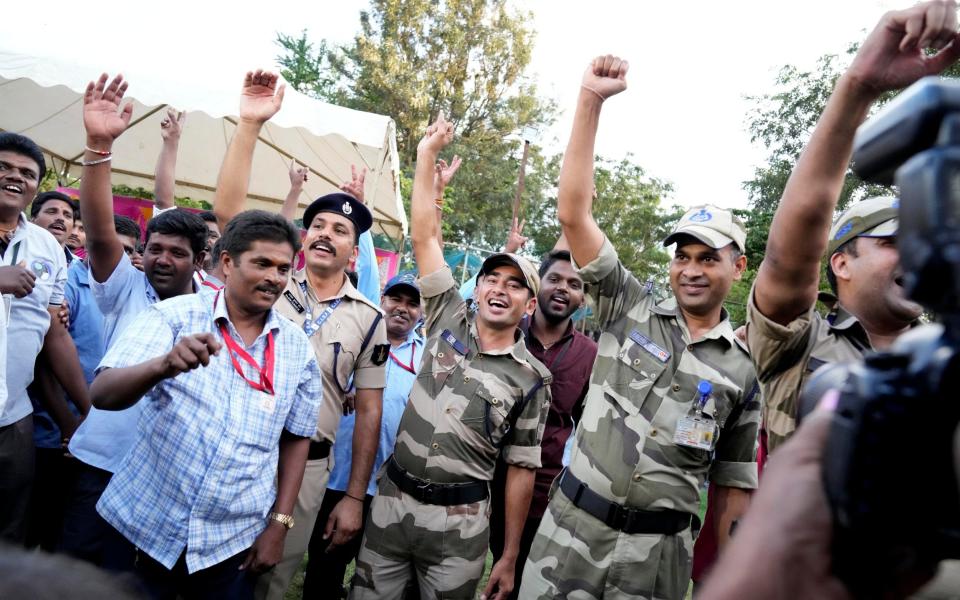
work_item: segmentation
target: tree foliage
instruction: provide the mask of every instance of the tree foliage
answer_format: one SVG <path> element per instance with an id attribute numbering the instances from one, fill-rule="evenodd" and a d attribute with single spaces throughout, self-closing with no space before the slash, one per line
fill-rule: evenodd
<path id="1" fill-rule="evenodd" d="M 360 29 L 353 41 L 341 47 L 313 46 L 302 33 L 299 38 L 278 34 L 284 76 L 300 91 L 339 105 L 390 116 L 396 122 L 398 150 L 404 176 L 412 176 L 418 141 L 429 122 L 441 111 L 456 125 L 457 138 L 448 153 L 461 155 L 465 162 L 446 197 L 450 206 L 444 226 L 447 239 L 478 246 L 495 247 L 509 227 L 522 147 L 519 134 L 525 127 L 544 131 L 554 120 L 556 109 L 553 102 L 540 96 L 525 72 L 529 64 L 533 45 L 532 15 L 509 9 L 506 0 L 372 0 L 368 8 L 360 13 Z M 551 182 L 550 160 L 535 150 L 531 153 L 525 197 L 529 211 L 539 210 Z"/>

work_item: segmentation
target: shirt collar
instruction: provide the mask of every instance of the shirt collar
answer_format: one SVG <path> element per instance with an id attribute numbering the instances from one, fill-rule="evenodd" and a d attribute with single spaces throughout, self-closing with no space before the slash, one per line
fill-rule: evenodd
<path id="1" fill-rule="evenodd" d="M 519 326 L 515 330 L 515 340 L 513 345 L 509 347 L 490 351 L 483 351 L 483 354 L 492 356 L 509 354 L 518 362 L 522 364 L 528 364 L 528 359 L 529 353 L 526 347 L 525 337 Z M 476 320 L 471 320 L 469 327 L 469 333 L 474 338 L 476 347 L 479 347 L 479 337 L 476 325 Z"/>
<path id="2" fill-rule="evenodd" d="M 330 298 L 321 299 L 317 298 L 315 292 L 310 285 L 306 273 L 306 268 L 302 268 L 294 273 L 293 278 L 301 288 L 301 290 L 306 289 L 311 301 L 323 302 L 346 296 L 355 299 L 360 300 L 365 298 L 352 284 L 349 277 L 344 273 L 344 283 L 336 294 Z"/>
<path id="3" fill-rule="evenodd" d="M 408 334 L 406 339 L 397 349 L 399 350 L 410 346 L 411 345 L 419 344 L 422 346 L 424 343 L 424 338 L 417 331 L 415 326 Z"/>
<path id="4" fill-rule="evenodd" d="M 533 334 L 533 321 L 536 317 L 539 311 L 535 311 L 533 315 L 528 319 L 523 320 L 520 325 L 521 329 L 528 338 L 534 340 L 543 348 L 542 342 Z M 567 327 L 562 335 L 553 345 L 554 346 L 564 341 L 573 336 L 575 332 L 573 320 L 569 319 Z"/>
<path id="5" fill-rule="evenodd" d="M 727 311 L 721 307 L 720 322 L 700 338 L 698 341 L 709 339 L 723 339 L 731 346 L 736 345 L 736 340 L 732 326 L 730 323 Z M 689 338 L 689 332 L 686 328 L 686 324 L 681 310 L 680 310 L 675 297 L 671 296 L 651 308 L 651 312 L 663 316 L 676 318 L 682 325 Z"/>
<path id="6" fill-rule="evenodd" d="M 214 309 L 213 316 L 214 322 L 218 322 L 222 319 L 226 321 L 232 333 L 238 336 L 239 340 L 239 334 L 229 317 L 226 306 L 225 295 L 222 289 L 214 295 Z M 271 308 L 268 313 L 267 319 L 261 332 L 257 338 L 258 340 L 269 332 L 277 333 L 280 327 L 280 323 L 275 310 Z"/>

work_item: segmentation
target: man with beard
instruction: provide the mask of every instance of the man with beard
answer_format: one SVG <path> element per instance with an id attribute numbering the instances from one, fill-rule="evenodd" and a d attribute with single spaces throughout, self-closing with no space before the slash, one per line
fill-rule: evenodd
<path id="1" fill-rule="evenodd" d="M 562 597 L 575 592 L 585 598 L 620 597 L 684 599 L 689 584 L 693 541 L 699 526 L 700 487 L 708 474 L 718 496 L 717 527 L 721 547 L 728 541 L 730 524 L 744 512 L 749 490 L 757 486 L 755 447 L 760 416 L 759 404 L 753 397 L 755 375 L 746 350 L 735 334 L 722 305 L 734 281 L 740 279 L 747 263 L 743 255 L 746 231 L 732 212 L 707 205 L 689 209 L 663 244 L 677 244 L 669 267 L 673 297 L 657 304 L 650 285 L 640 282 L 618 261 L 617 252 L 592 217 L 594 146 L 602 106 L 608 98 L 626 89 L 627 62 L 611 55 L 597 57 L 584 72 L 572 129 L 559 180 L 558 217 L 577 269 L 596 303 L 596 318 L 603 331 L 568 469 L 560 476 L 526 562 L 521 598 Z"/>
<path id="2" fill-rule="evenodd" d="M 256 210 L 238 214 L 225 229 L 221 259 L 227 285 L 215 294 L 184 294 L 152 305 L 122 332 L 101 362 L 90 392 L 99 409 L 116 410 L 143 403 L 144 407 L 136 444 L 111 480 L 97 507 L 102 516 L 137 548 L 136 570 L 151 598 L 252 598 L 254 578 L 280 561 L 285 535 L 295 525 L 292 515 L 322 397 L 319 368 L 305 333 L 273 309 L 290 274 L 300 234 L 281 216 Z"/>
<path id="3" fill-rule="evenodd" d="M 493 566 L 484 594 L 506 596 L 512 591 L 519 544 L 540 461 L 540 444 L 550 401 L 550 372 L 525 347 L 518 324 L 535 309 L 540 282 L 533 264 L 513 254 L 497 253 L 484 260 L 476 293 L 478 309 L 475 320 L 470 318 L 437 240 L 439 227 L 433 193 L 438 153 L 453 140 L 453 127 L 440 116 L 419 143 L 411 207 L 411 237 L 421 280 L 428 338 L 421 369 L 400 422 L 395 451 L 382 473 L 366 527 L 351 595 L 355 600 L 401 598 L 414 570 L 422 598 L 472 598 L 483 572 L 489 537 L 489 487 L 499 456 L 506 461 L 504 554 Z"/>
<path id="4" fill-rule="evenodd" d="M 393 277 L 384 288 L 381 303 L 389 341 L 391 345 L 389 358 L 386 365 L 386 384 L 384 391 L 379 443 L 373 471 L 378 472 L 394 450 L 398 427 L 412 387 L 419 371 L 424 344 L 423 338 L 416 330 L 422 315 L 420 290 L 414 275 L 408 273 Z M 361 537 L 357 536 L 347 544 L 327 552 L 328 540 L 323 539 L 321 530 L 315 528 L 308 551 L 311 557 L 306 570 L 302 597 L 309 599 L 338 598 L 343 597 L 343 582 L 346 566 L 355 559 L 360 547 Z M 352 411 L 341 419 L 336 442 L 333 447 L 335 463 L 323 500 L 319 520 L 324 523 L 330 513 L 343 497 L 348 484 L 352 461 L 352 442 L 355 420 Z M 364 525 L 377 486 L 374 480 L 367 487 L 364 508 Z"/>
<path id="5" fill-rule="evenodd" d="M 127 84 L 119 75 L 110 82 L 105 74 L 89 84 L 84 97 L 83 118 L 87 136 L 80 192 L 80 202 L 86 225 L 88 258 L 92 293 L 104 317 L 104 346 L 109 349 L 114 339 L 146 309 L 159 301 L 194 292 L 193 275 L 203 259 L 208 229 L 199 217 L 184 210 L 165 211 L 147 223 L 142 272 L 135 268 L 115 230 L 110 170 L 113 144 L 129 124 L 133 105 L 120 106 Z M 74 515 L 84 521 L 63 538 L 64 548 L 81 555 L 84 548 L 102 547 L 102 566 L 124 570 L 133 567 L 133 549 L 102 520 L 95 510 L 97 500 L 136 441 L 142 405 L 136 404 L 124 411 L 92 410 L 71 439 L 68 450 L 81 461 L 71 499 Z"/>
<path id="6" fill-rule="evenodd" d="M 257 598 L 281 599 L 306 553 L 315 526 L 321 527 L 332 548 L 344 544 L 361 530 L 364 499 L 376 455 L 382 407 L 381 402 L 389 347 L 380 309 L 356 290 L 344 272 L 350 262 L 357 257 L 359 235 L 372 227 L 372 214 L 360 201 L 342 192 L 319 197 L 304 210 L 306 268 L 293 274 L 278 305 L 278 312 L 302 328 L 309 338 L 322 371 L 324 402 L 310 447 L 309 458 L 293 515 L 297 525 L 286 539 L 281 563 L 257 582 Z M 240 117 L 220 172 L 213 209 L 222 227 L 243 208 L 249 182 L 254 149 L 262 126 L 281 108 L 284 86 L 277 87 L 277 75 L 258 71 L 247 73 L 242 89 Z M 348 391 L 355 387 L 356 426 L 352 442 L 353 457 L 347 489 L 325 523 L 317 521 L 332 462 L 330 454 Z"/>
<path id="7" fill-rule="evenodd" d="M 65 194 L 57 191 L 50 191 L 39 194 L 30 205 L 30 218 L 31 222 L 45 229 L 51 233 L 64 250 L 68 266 L 72 263 L 75 256 L 68 244 L 79 216 L 78 205 L 76 201 Z"/>
<path id="8" fill-rule="evenodd" d="M 0 284 L 2 298 L 0 326 L 7 339 L 0 339 L 5 357 L 1 370 L 5 395 L 0 395 L 0 539 L 23 542 L 34 471 L 33 408 L 26 389 L 33 379 L 35 362 L 41 354 L 50 365 L 55 377 L 77 402 L 82 413 L 89 408 L 89 398 L 74 344 L 59 315 L 63 301 L 67 272 L 64 249 L 47 230 L 27 221 L 23 211 L 35 195 L 45 172 L 45 162 L 40 148 L 30 139 L 14 133 L 1 133 L 0 139 Z"/>
<path id="9" fill-rule="evenodd" d="M 868 115 L 871 106 L 883 93 L 907 86 L 923 76 L 937 74 L 955 62 L 960 52 L 960 43 L 956 39 L 956 4 L 937 0 L 885 15 L 860 48 L 849 68 L 839 79 L 819 121 L 786 186 L 771 225 L 765 258 L 760 266 L 748 305 L 747 339 L 763 391 L 769 450 L 773 451 L 795 431 L 799 392 L 812 373 L 825 363 L 857 361 L 870 349 L 885 349 L 921 315 L 921 307 L 903 297 L 896 242 L 898 206 L 894 198 L 873 198 L 853 204 L 831 224 L 849 163 L 855 131 Z M 819 286 L 820 259 L 827 250 L 827 278 L 840 302 L 825 320 L 814 311 Z M 924 49 L 940 50 L 934 55 L 925 55 Z"/>
<path id="10" fill-rule="evenodd" d="M 521 571 L 547 506 L 551 484 L 562 469 L 562 460 L 566 443 L 580 417 L 583 401 L 588 390 L 590 375 L 597 352 L 597 343 L 575 329 L 572 316 L 584 303 L 584 282 L 573 266 L 567 250 L 553 250 L 542 260 L 539 270 L 541 285 L 536 310 L 526 324 L 526 345 L 529 352 L 549 369 L 553 377 L 551 388 L 552 399 L 541 443 L 541 467 L 537 470 L 533 497 L 522 534 L 517 561 L 518 569 L 514 591 L 510 598 L 517 598 L 521 582 Z M 492 488 L 491 549 L 495 562 L 504 553 L 504 492 L 506 464 L 499 460 Z"/>

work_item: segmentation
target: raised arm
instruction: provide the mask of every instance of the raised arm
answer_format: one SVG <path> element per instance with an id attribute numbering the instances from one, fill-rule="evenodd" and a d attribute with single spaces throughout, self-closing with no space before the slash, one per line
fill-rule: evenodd
<path id="1" fill-rule="evenodd" d="M 243 210 L 249 185 L 254 150 L 260 131 L 264 125 L 281 107 L 285 86 L 278 83 L 278 75 L 260 70 L 246 73 L 241 93 L 238 120 L 235 133 L 227 149 L 218 178 L 213 207 L 221 231 L 225 230 L 226 226 L 233 217 Z"/>
<path id="2" fill-rule="evenodd" d="M 871 106 L 883 92 L 904 87 L 927 75 L 938 73 L 954 62 L 960 54 L 955 3 L 937 0 L 886 14 L 865 41 L 847 71 L 840 77 L 811 137 L 789 179 L 770 228 L 765 257 L 759 268 L 754 290 L 756 306 L 762 314 L 776 322 L 786 325 L 814 305 L 818 291 L 820 260 L 826 249 L 828 235 L 852 151 L 853 139 L 857 128 L 865 119 Z M 926 55 L 924 48 L 939 50 L 936 54 Z"/>
<path id="3" fill-rule="evenodd" d="M 285 199 L 280 211 L 281 216 L 290 221 L 294 221 L 299 199 L 304 183 L 308 178 L 308 168 L 299 166 L 296 162 L 292 160 L 289 171 L 289 176 L 291 184 L 290 189 Z"/>
<path id="4" fill-rule="evenodd" d="M 435 212 L 437 220 L 437 243 L 443 253 L 442 225 L 443 213 L 443 200 L 445 188 L 450 182 L 462 163 L 461 158 L 455 154 L 449 166 L 444 159 L 439 159 L 435 167 L 434 180 L 434 189 L 433 193 L 434 197 Z"/>
<path id="5" fill-rule="evenodd" d="M 417 157 L 411 203 L 411 240 L 416 261 L 421 278 L 439 270 L 445 265 L 442 249 L 439 244 L 439 227 L 434 200 L 434 179 L 439 152 L 453 140 L 453 125 L 445 120 L 441 113 L 435 122 L 429 126 L 417 149 Z"/>
<path id="6" fill-rule="evenodd" d="M 592 201 L 594 185 L 594 149 L 600 114 L 603 103 L 606 99 L 626 89 L 627 84 L 625 78 L 628 68 L 627 61 L 608 55 L 595 58 L 584 73 L 576 107 L 571 135 L 564 157 L 559 178 L 558 203 L 558 219 L 569 244 L 572 255 L 578 265 L 586 265 L 596 257 L 603 243 L 604 236 L 592 215 Z"/>
<path id="7" fill-rule="evenodd" d="M 178 112 L 171 108 L 167 108 L 167 117 L 161 121 L 161 136 L 163 141 L 161 151 L 159 155 L 155 171 L 155 181 L 154 196 L 156 208 L 162 210 L 174 208 L 175 171 L 180 137 L 186 117 L 185 111 Z"/>
<path id="8" fill-rule="evenodd" d="M 80 194 L 80 204 L 87 236 L 86 245 L 91 272 L 96 281 L 103 282 L 110 277 L 123 255 L 123 248 L 115 232 L 113 214 L 113 199 L 110 169 L 113 143 L 123 132 L 130 122 L 133 106 L 130 102 L 120 108 L 127 84 L 119 74 L 107 85 L 108 75 L 103 73 L 97 82 L 88 83 L 83 102 L 83 121 L 86 133 L 86 149 L 84 154 Z"/>

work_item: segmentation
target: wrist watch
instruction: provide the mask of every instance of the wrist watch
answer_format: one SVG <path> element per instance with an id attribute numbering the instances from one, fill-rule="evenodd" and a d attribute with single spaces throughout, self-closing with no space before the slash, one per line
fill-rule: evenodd
<path id="1" fill-rule="evenodd" d="M 294 525 L 294 519 L 292 515 L 290 515 L 274 512 L 270 512 L 268 515 L 268 519 L 276 521 L 283 525 L 287 530 L 291 529 Z"/>

